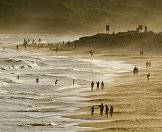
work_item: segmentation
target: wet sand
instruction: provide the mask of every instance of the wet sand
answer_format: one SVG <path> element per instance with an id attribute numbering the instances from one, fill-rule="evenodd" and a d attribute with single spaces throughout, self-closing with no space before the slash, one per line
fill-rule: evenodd
<path id="1" fill-rule="evenodd" d="M 139 132 L 162 132 L 162 80 L 161 82 L 162 76 L 162 55 L 146 53 L 142 58 L 138 53 L 129 53 L 124 55 L 118 52 L 119 53 L 108 53 L 100 57 L 112 56 L 112 58 L 120 60 L 125 60 L 129 63 L 139 67 L 139 74 L 134 76 L 132 72 L 121 73 L 112 84 L 111 86 L 105 86 L 104 91 L 100 91 L 92 92 L 90 96 L 87 97 L 87 101 L 90 105 L 86 107 L 81 107 L 80 110 L 84 113 L 81 115 L 76 115 L 70 116 L 70 118 L 87 120 L 85 122 L 80 124 L 80 126 L 85 127 L 90 127 L 93 129 L 87 132 L 112 132 L 116 131 L 123 132 L 129 131 L 130 132 L 134 131 Z M 91 105 L 98 105 L 102 103 L 109 105 L 107 106 L 113 105 L 114 109 L 114 113 L 113 117 L 110 117 L 110 113 L 108 119 L 106 116 L 100 117 L 99 110 L 95 109 L 95 114 L 92 118 L 89 110 Z M 148 59 L 152 62 L 152 66 L 147 69 L 145 64 Z M 146 77 L 147 73 L 151 73 L 150 79 L 148 82 Z"/>
<path id="2" fill-rule="evenodd" d="M 92 91 L 89 95 L 84 97 L 85 98 L 84 102 L 89 105 L 83 107 L 81 106 L 79 110 L 81 114 L 75 114 L 65 117 L 67 118 L 83 120 L 78 126 L 91 128 L 89 132 L 93 131 L 99 132 L 116 131 L 123 132 L 127 131 L 150 132 L 162 132 L 162 83 L 161 78 L 162 80 L 162 55 L 156 54 L 146 53 L 143 57 L 139 56 L 139 53 L 125 53 L 120 51 L 114 52 L 103 52 L 99 51 L 94 57 L 103 60 L 101 59 L 113 60 L 126 61 L 133 66 L 139 66 L 139 75 L 133 75 L 132 71 L 124 73 L 120 73 L 116 78 L 114 82 L 108 85 L 105 85 L 104 91 Z M 98 105 L 101 103 L 108 104 L 108 106 L 113 105 L 114 107 L 114 113 L 113 117 L 105 117 L 107 116 L 100 117 L 98 110 L 95 110 L 95 114 L 92 118 L 89 110 L 91 105 Z M 152 62 L 152 66 L 147 69 L 145 64 L 148 59 Z M 152 73 L 149 82 L 146 77 L 147 73 Z M 48 47 L 47 49 L 41 48 L 41 52 L 49 52 Z M 33 52 L 40 52 L 40 49 L 33 48 Z M 83 51 L 74 51 L 77 53 Z M 66 52 L 62 53 L 66 55 Z"/>

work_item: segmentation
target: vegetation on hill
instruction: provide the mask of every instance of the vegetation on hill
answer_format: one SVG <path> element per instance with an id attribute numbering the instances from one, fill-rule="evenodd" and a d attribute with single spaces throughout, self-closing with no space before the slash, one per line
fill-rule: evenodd
<path id="1" fill-rule="evenodd" d="M 147 25 L 152 29 L 160 31 L 162 20 L 160 19 L 162 16 L 162 0 L 0 0 L 0 32 L 18 32 L 51 33 L 90 33 L 103 32 L 105 27 L 106 26 L 102 26 L 106 24 L 111 24 L 111 31 L 118 31 L 136 27 L 136 25 L 140 24 Z"/>

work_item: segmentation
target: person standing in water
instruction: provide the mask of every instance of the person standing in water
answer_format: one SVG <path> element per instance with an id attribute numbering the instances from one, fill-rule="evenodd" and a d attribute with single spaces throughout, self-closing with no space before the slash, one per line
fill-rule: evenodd
<path id="1" fill-rule="evenodd" d="M 19 48 L 19 47 L 17 44 L 16 46 L 17 52 Z"/>
<path id="2" fill-rule="evenodd" d="M 148 73 L 147 76 L 147 81 L 149 81 L 150 77 L 150 73 Z"/>
<path id="3" fill-rule="evenodd" d="M 112 105 L 110 108 L 110 114 L 112 118 L 114 110 L 113 106 Z"/>
<path id="4" fill-rule="evenodd" d="M 108 105 L 105 105 L 105 114 L 108 118 L 108 112 L 109 110 Z"/>
<path id="5" fill-rule="evenodd" d="M 56 79 L 55 84 L 56 85 L 57 85 L 59 80 Z"/>
<path id="6" fill-rule="evenodd" d="M 19 81 L 20 76 L 18 74 L 17 78 Z"/>
<path id="7" fill-rule="evenodd" d="M 91 85 L 91 91 L 93 91 L 94 86 L 94 82 L 92 80 Z"/>
<path id="8" fill-rule="evenodd" d="M 102 80 L 101 85 L 101 90 L 105 89 L 104 88 L 104 82 Z"/>
<path id="9" fill-rule="evenodd" d="M 36 78 L 36 83 L 39 83 L 39 78 Z"/>

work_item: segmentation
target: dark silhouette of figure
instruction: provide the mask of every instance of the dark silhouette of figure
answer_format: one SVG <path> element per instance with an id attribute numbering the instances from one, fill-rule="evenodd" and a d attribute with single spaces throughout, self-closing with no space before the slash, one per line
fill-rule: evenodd
<path id="1" fill-rule="evenodd" d="M 106 25 L 106 34 L 109 34 L 110 32 L 110 25 Z"/>
<path id="2" fill-rule="evenodd" d="M 93 105 L 90 109 L 91 113 L 91 116 L 95 115 L 94 114 L 95 105 L 94 107 Z"/>
<path id="3" fill-rule="evenodd" d="M 36 83 L 39 83 L 39 78 L 36 78 Z"/>
<path id="4" fill-rule="evenodd" d="M 99 104 L 100 114 L 101 117 L 103 115 L 104 107 L 104 106 L 102 102 L 100 106 Z"/>
<path id="5" fill-rule="evenodd" d="M 94 86 L 94 82 L 92 80 L 91 85 L 91 91 L 93 91 Z"/>
<path id="6" fill-rule="evenodd" d="M 18 74 L 17 78 L 19 81 L 20 76 Z"/>
<path id="7" fill-rule="evenodd" d="M 104 88 L 104 82 L 102 80 L 101 85 L 101 90 L 105 89 Z"/>
<path id="8" fill-rule="evenodd" d="M 75 79 L 73 79 L 73 87 L 75 84 Z"/>
<path id="9" fill-rule="evenodd" d="M 91 51 L 88 51 L 90 54 L 92 58 L 94 54 L 94 50 L 89 50 Z"/>
<path id="10" fill-rule="evenodd" d="M 97 89 L 99 89 L 100 84 L 99 80 L 97 83 L 96 81 Z"/>
<path id="11" fill-rule="evenodd" d="M 148 73 L 147 75 L 147 79 L 149 82 L 150 74 L 151 73 Z"/>
<path id="12" fill-rule="evenodd" d="M 19 48 L 19 47 L 17 44 L 16 46 L 17 52 Z"/>
<path id="13" fill-rule="evenodd" d="M 134 75 L 135 74 L 138 74 L 139 70 L 138 71 L 138 67 L 135 66 L 133 70 Z"/>
<path id="14" fill-rule="evenodd" d="M 151 61 L 149 61 L 148 64 L 149 67 L 151 67 Z"/>
<path id="15" fill-rule="evenodd" d="M 146 64 L 146 68 L 150 67 L 149 66 L 149 62 L 147 60 Z"/>
<path id="16" fill-rule="evenodd" d="M 105 114 L 108 118 L 108 112 L 109 110 L 108 105 L 105 105 Z"/>
<path id="17" fill-rule="evenodd" d="M 112 118 L 114 110 L 113 106 L 112 105 L 110 108 L 110 114 Z"/>
<path id="18" fill-rule="evenodd" d="M 38 42 L 41 43 L 41 39 L 39 37 Z"/>
<path id="19" fill-rule="evenodd" d="M 57 85 L 59 80 L 56 79 L 55 84 L 56 85 Z"/>

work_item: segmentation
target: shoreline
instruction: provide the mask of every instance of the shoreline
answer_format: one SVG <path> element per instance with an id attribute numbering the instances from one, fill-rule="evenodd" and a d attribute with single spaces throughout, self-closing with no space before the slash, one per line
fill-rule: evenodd
<path id="1" fill-rule="evenodd" d="M 92 128 L 92 130 L 88 130 L 88 132 L 94 131 L 98 132 L 115 131 L 140 131 L 144 130 L 160 132 L 162 129 L 162 125 L 159 124 L 162 123 L 162 114 L 161 110 L 153 119 L 151 115 L 153 111 L 148 111 L 143 107 L 151 107 L 157 104 L 150 100 L 151 104 L 147 104 L 150 96 L 153 96 L 153 100 L 157 101 L 162 94 L 156 92 L 151 86 L 156 83 L 157 90 L 162 84 L 158 81 L 154 82 L 158 78 L 154 76 L 154 80 L 150 80 L 149 84 L 147 84 L 146 79 L 146 73 L 151 72 L 151 76 L 157 73 L 156 68 L 162 70 L 159 66 L 162 62 L 154 62 L 162 58 L 162 56 L 157 55 L 153 54 L 148 54 L 141 57 L 136 53 L 127 54 L 123 54 L 123 52 L 119 52 L 118 54 L 111 52 L 107 53 L 103 52 L 104 53 L 99 53 L 95 55 L 96 58 L 100 58 L 101 60 L 109 58 L 113 58 L 115 60 L 125 61 L 135 66 L 139 66 L 140 70 L 139 75 L 135 75 L 131 72 L 119 73 L 119 76 L 116 77 L 114 83 L 108 87 L 105 87 L 104 91 L 98 93 L 96 92 L 92 92 L 92 95 L 85 97 L 90 105 L 95 104 L 99 105 L 102 101 L 104 104 L 113 105 L 115 109 L 114 116 L 111 118 L 99 117 L 98 112 L 96 117 L 91 118 L 89 108 L 85 107 L 81 107 L 79 111 L 85 114 L 77 115 L 71 115 L 62 118 L 79 119 L 84 121 L 77 126 Z M 29 51 L 43 53 L 43 52 L 51 54 L 56 54 L 47 48 L 32 47 Z M 149 59 L 153 62 L 153 67 L 149 69 L 145 69 L 145 62 Z M 86 52 L 81 50 L 75 50 L 72 54 L 66 53 L 69 55 L 79 52 Z M 150 127 L 146 126 L 151 122 L 154 124 Z M 156 110 L 157 111 L 161 109 L 160 104 Z M 147 91 L 154 91 L 154 94 L 150 93 Z M 71 51 L 59 51 L 65 53 Z M 144 95 L 148 98 L 140 97 Z M 159 102 L 161 105 L 162 101 L 160 99 Z M 140 124 L 138 123 L 144 121 L 144 123 Z M 88 52 L 86 55 L 81 57 L 88 56 Z M 142 103 L 141 100 L 145 100 Z M 146 112 L 146 114 L 142 113 Z"/>

